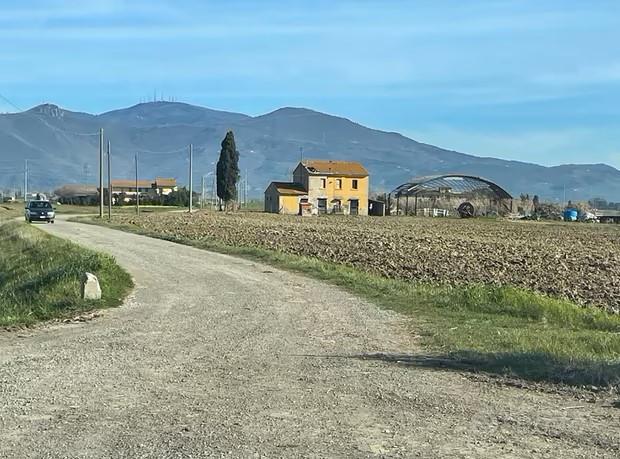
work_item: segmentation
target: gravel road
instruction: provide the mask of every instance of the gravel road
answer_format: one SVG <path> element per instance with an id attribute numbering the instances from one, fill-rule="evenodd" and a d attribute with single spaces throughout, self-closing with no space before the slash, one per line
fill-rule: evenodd
<path id="1" fill-rule="evenodd" d="M 538 392 L 493 383 L 457 372 L 358 357 L 371 353 L 410 354 L 420 353 L 407 318 L 382 310 L 339 289 L 255 263 L 158 240 L 98 227 L 60 221 L 41 228 L 91 248 L 109 252 L 134 276 L 137 288 L 122 307 L 104 311 L 102 316 L 84 323 L 48 325 L 20 332 L 0 332 L 0 458 L 78 458 L 317 457 L 478 457 L 569 458 L 617 457 L 620 452 L 620 409 L 610 406 L 610 400 L 589 403 L 572 395 Z"/>

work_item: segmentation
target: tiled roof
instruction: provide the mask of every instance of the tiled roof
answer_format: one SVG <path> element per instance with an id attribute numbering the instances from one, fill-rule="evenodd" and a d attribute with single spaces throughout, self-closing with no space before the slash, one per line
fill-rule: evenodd
<path id="1" fill-rule="evenodd" d="M 158 177 L 154 180 L 139 180 L 137 185 L 141 188 L 151 188 L 155 185 L 156 187 L 173 188 L 177 186 L 176 179 L 172 178 L 164 178 Z M 132 179 L 119 179 L 115 180 L 112 180 L 112 186 L 118 188 L 135 188 L 136 184 L 136 181 Z"/>
<path id="2" fill-rule="evenodd" d="M 112 180 L 112 187 L 121 188 L 136 188 L 136 181 L 134 180 L 118 179 L 120 180 Z M 138 188 L 151 188 L 153 183 L 152 181 L 148 180 L 138 180 Z"/>
<path id="3" fill-rule="evenodd" d="M 54 193 L 60 197 L 66 197 L 91 196 L 95 196 L 98 194 L 98 190 L 97 186 L 93 185 L 71 184 L 66 184 L 57 189 Z"/>
<path id="4" fill-rule="evenodd" d="M 168 187 L 172 188 L 177 186 L 177 183 L 175 178 L 170 178 L 156 177 L 155 182 L 158 187 Z"/>
<path id="5" fill-rule="evenodd" d="M 292 182 L 272 182 L 278 192 L 278 193 L 286 195 L 306 195 L 307 192 L 304 187 L 300 184 Z"/>
<path id="6" fill-rule="evenodd" d="M 364 177 L 368 176 L 368 171 L 359 162 L 347 161 L 323 160 L 304 160 L 302 163 L 311 174 L 332 175 L 355 176 L 360 177 Z"/>

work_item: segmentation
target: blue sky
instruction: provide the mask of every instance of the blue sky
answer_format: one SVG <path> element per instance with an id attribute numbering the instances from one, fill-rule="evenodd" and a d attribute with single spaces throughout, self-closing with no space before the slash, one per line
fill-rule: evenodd
<path id="1" fill-rule="evenodd" d="M 349 0 L 314 1 L 238 0 L 219 1 L 109 0 L 2 0 L 0 7 L 0 93 L 22 108 L 49 101 L 70 109 L 96 113 L 134 104 L 157 94 L 195 104 L 258 115 L 283 106 L 303 106 L 347 117 L 374 128 L 398 131 L 417 140 L 473 154 L 522 160 L 546 164 L 604 162 L 620 168 L 620 1 L 437 0 L 433 1 Z M 13 111 L 12 107 L 0 100 L 0 111 Z"/>

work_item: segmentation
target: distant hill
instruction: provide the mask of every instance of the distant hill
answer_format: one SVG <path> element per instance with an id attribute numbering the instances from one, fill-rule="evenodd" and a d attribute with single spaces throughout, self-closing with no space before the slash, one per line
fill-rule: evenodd
<path id="1" fill-rule="evenodd" d="M 241 156 L 241 169 L 248 172 L 251 194 L 259 195 L 271 180 L 286 180 L 303 152 L 304 157 L 355 160 L 362 162 L 371 172 L 371 185 L 374 190 L 389 191 L 413 176 L 453 172 L 483 176 L 498 183 L 517 196 L 521 193 L 537 194 L 546 199 L 562 199 L 564 195 L 573 200 L 601 197 L 611 201 L 620 201 L 620 171 L 605 164 L 547 166 L 469 155 L 418 142 L 399 134 L 371 129 L 346 119 L 302 108 L 282 108 L 267 114 L 255 117 L 173 102 L 152 102 L 96 115 L 69 111 L 51 104 L 40 105 L 22 113 L 0 115 L 0 187 L 20 187 L 23 179 L 21 160 L 28 157 L 30 164 L 32 189 L 47 190 L 66 183 L 95 183 L 98 169 L 98 138 L 96 134 L 100 128 L 104 129 L 106 141 L 111 141 L 114 175 L 118 178 L 131 178 L 134 173 L 134 154 L 139 153 L 140 176 L 146 178 L 158 176 L 176 177 L 181 183 L 187 182 L 187 145 L 193 143 L 195 153 L 194 183 L 200 183 L 200 176 L 213 170 L 223 136 L 228 129 L 234 130 Z"/>

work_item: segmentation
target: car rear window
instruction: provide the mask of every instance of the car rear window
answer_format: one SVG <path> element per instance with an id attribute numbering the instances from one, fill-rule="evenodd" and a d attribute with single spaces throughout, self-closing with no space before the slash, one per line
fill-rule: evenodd
<path id="1" fill-rule="evenodd" d="M 52 207 L 50 203 L 48 202 L 40 201 L 42 202 L 36 202 L 36 201 L 30 203 L 30 208 L 39 209 L 51 209 Z"/>

